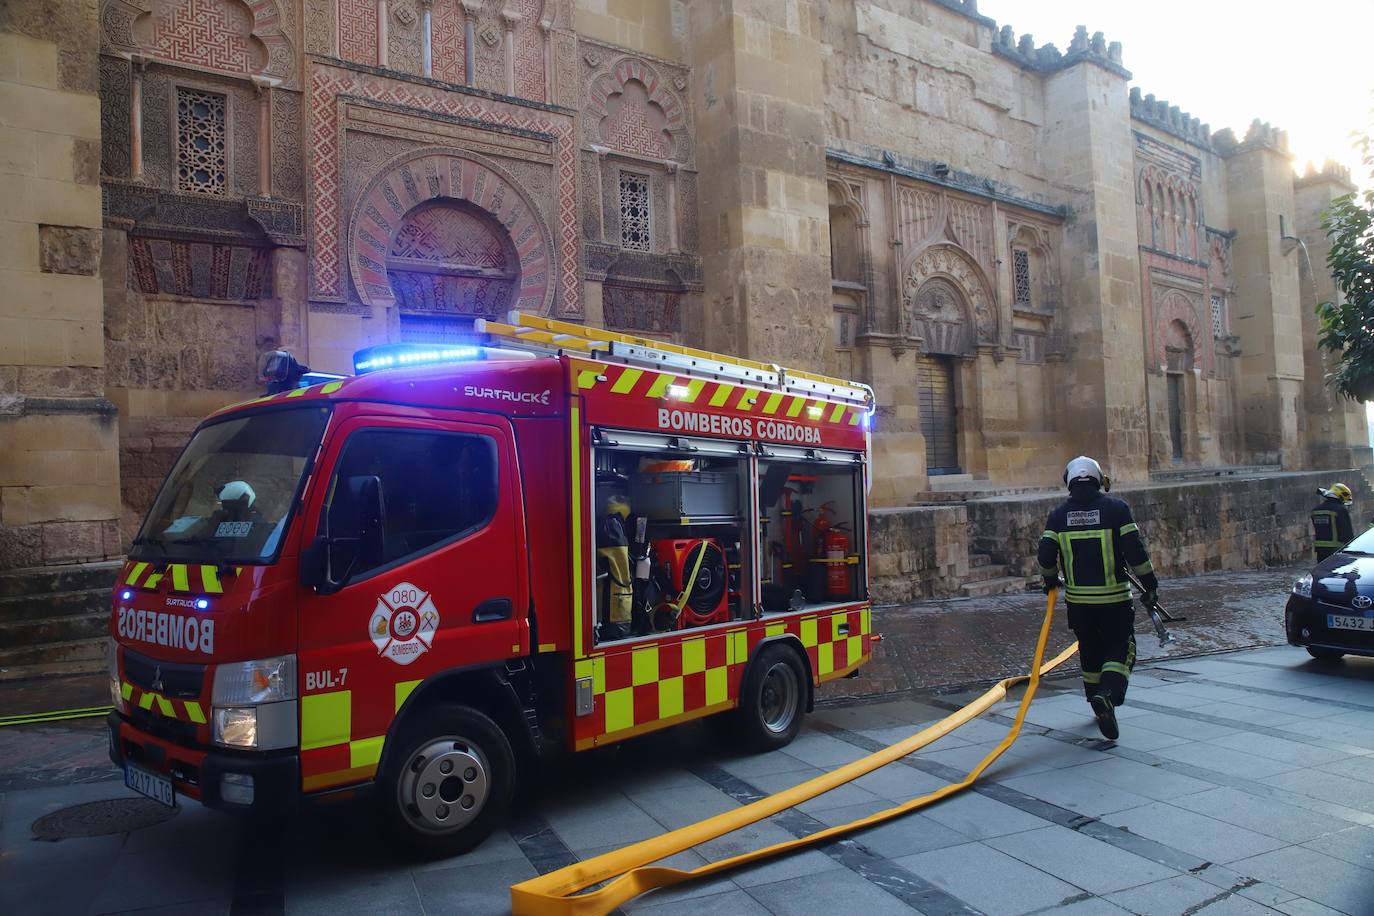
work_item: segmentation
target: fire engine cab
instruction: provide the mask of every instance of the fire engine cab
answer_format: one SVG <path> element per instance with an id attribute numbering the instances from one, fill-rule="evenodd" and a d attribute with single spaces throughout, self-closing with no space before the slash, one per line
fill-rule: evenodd
<path id="1" fill-rule="evenodd" d="M 724 715 L 734 740 L 758 748 L 782 747 L 794 738 L 818 684 L 853 673 L 871 657 L 865 525 L 873 396 L 865 385 L 514 313 L 506 323 L 478 321 L 471 346 L 398 345 L 359 351 L 353 376 L 292 388 L 218 412 L 201 423 L 165 480 L 130 551 L 112 597 L 110 754 L 132 788 L 172 806 L 181 795 L 224 810 L 279 811 L 302 801 L 372 790 L 388 823 L 431 852 L 453 854 L 474 847 L 504 817 L 521 764 L 556 752 L 597 747 L 701 717 Z"/>

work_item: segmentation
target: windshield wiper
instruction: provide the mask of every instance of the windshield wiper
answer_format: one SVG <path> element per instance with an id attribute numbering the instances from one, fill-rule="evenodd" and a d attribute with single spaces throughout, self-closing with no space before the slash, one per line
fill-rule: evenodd
<path id="1" fill-rule="evenodd" d="M 223 544 L 216 538 L 204 536 L 193 536 L 184 538 L 179 538 L 169 542 L 175 546 L 186 546 L 190 545 L 207 547 L 211 548 L 214 554 L 212 561 L 220 575 L 233 575 L 235 570 L 222 555 Z"/>
<path id="2" fill-rule="evenodd" d="M 164 564 L 170 560 L 166 550 L 166 542 L 159 538 L 148 536 L 140 536 L 134 538 L 131 543 L 131 547 L 143 547 L 150 548 L 154 555 L 152 561 L 159 564 Z"/>

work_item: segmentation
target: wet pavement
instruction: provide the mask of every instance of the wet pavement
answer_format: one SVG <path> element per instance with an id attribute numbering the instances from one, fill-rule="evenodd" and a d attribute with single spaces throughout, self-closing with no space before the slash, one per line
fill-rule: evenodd
<path id="1" fill-rule="evenodd" d="M 1140 658 L 1118 742 L 1100 739 L 1072 675 L 1046 681 L 1023 736 L 976 790 L 853 837 L 625 905 L 667 913 L 917 912 L 931 914 L 1271 914 L 1374 913 L 1374 659 L 1322 666 L 1282 642 L 1282 608 L 1293 569 L 1169 580 L 1160 596 L 1173 613 L 1189 617 L 1164 655 L 1141 614 Z M 120 821 L 145 815 L 107 761 L 101 719 L 0 728 L 0 912 L 349 913 L 504 912 L 510 884 L 778 791 L 907 736 L 978 694 L 967 686 L 1025 671 L 1044 607 L 1043 595 L 927 602 L 875 612 L 880 653 L 862 677 L 834 684 L 793 745 L 767 755 L 744 755 L 721 746 L 701 722 L 559 761 L 547 768 L 508 826 L 468 856 L 430 863 L 404 858 L 380 838 L 367 809 L 351 803 L 275 823 L 249 822 L 186 803 L 170 818 L 133 829 Z M 860 817 L 959 778 L 1004 735 L 1014 708 L 1007 704 L 919 753 L 800 806 L 668 860 L 688 867 Z M 104 683 L 89 677 L 0 686 L 3 713 L 98 703 Z M 82 818 L 114 832 L 52 841 Z M 1071 641 L 1061 613 L 1052 635 L 1056 647 Z"/>
<path id="2" fill-rule="evenodd" d="M 1031 654 L 1045 606 L 1045 596 L 1038 591 L 1026 594 L 924 601 L 917 604 L 876 608 L 873 629 L 884 637 L 876 647 L 873 661 L 859 677 L 826 685 L 821 692 L 824 698 L 860 697 L 991 683 L 1022 670 Z M 1219 573 L 1163 580 L 1158 595 L 1170 613 L 1188 620 L 1170 628 L 1175 639 L 1162 651 L 1145 611 L 1137 610 L 1138 657 L 1143 660 L 1198 655 L 1243 648 L 1284 644 L 1283 611 L 1292 581 L 1308 569 L 1303 567 Z M 1049 655 L 1055 655 L 1073 641 L 1061 604 L 1051 635 Z"/>

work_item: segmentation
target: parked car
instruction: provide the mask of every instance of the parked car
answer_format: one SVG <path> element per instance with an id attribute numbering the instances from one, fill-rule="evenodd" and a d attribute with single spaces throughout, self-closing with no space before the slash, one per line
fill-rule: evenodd
<path id="1" fill-rule="evenodd" d="M 1309 654 L 1318 660 L 1333 661 L 1347 654 L 1374 657 L 1374 529 L 1369 529 L 1295 581 L 1285 612 L 1285 629 L 1289 644 L 1306 648 Z"/>

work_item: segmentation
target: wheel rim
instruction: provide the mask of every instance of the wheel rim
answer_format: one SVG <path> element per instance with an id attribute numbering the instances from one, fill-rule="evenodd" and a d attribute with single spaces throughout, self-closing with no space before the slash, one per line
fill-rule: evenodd
<path id="1" fill-rule="evenodd" d="M 416 829 L 429 833 L 449 833 L 469 825 L 482 810 L 490 794 L 491 775 L 485 756 L 473 742 L 461 737 L 443 737 L 418 748 L 408 761 L 398 785 L 398 800 L 405 817 Z"/>
<path id="2" fill-rule="evenodd" d="M 771 732 L 777 734 L 787 732 L 796 717 L 800 692 L 798 678 L 794 668 L 786 662 L 780 661 L 774 663 L 764 675 L 760 699 L 760 712 L 764 726 Z"/>

